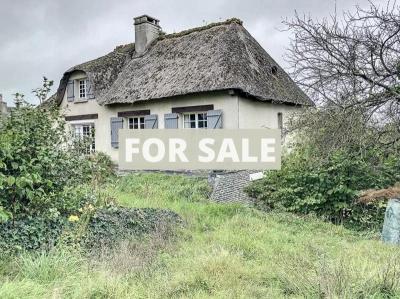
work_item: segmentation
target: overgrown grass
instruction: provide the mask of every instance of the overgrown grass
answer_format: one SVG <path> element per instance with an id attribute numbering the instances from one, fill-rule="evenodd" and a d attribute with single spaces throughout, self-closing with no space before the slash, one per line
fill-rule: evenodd
<path id="1" fill-rule="evenodd" d="M 242 205 L 209 203 L 206 198 L 208 191 L 206 181 L 198 179 L 157 174 L 143 174 L 120 178 L 109 191 L 115 195 L 122 205 L 134 207 L 154 207 L 174 210 L 182 216 L 186 223 L 185 228 L 179 230 L 174 240 L 165 240 L 155 234 L 149 237 L 147 242 L 120 244 L 120 248 L 91 259 L 84 258 L 80 253 L 58 249 L 46 254 L 25 254 L 17 258 L 3 258 L 0 264 L 0 298 L 288 298 L 377 298 L 400 297 L 400 269 L 399 264 L 400 252 L 398 248 L 384 245 L 376 238 L 362 236 L 343 228 L 309 217 L 300 217 L 288 214 L 274 213 L 267 214 Z"/>

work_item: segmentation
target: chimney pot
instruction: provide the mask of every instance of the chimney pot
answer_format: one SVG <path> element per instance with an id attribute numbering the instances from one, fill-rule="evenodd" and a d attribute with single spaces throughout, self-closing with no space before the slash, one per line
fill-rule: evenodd
<path id="1" fill-rule="evenodd" d="M 141 54 L 145 52 L 148 48 L 148 47 L 155 39 L 159 37 L 161 30 L 158 19 L 151 17 L 147 15 L 145 15 L 134 18 L 135 34 L 135 49 L 136 53 Z"/>

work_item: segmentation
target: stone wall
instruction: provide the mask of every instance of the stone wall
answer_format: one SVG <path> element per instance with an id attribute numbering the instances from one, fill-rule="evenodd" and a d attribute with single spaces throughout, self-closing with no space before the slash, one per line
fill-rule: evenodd
<path id="1" fill-rule="evenodd" d="M 211 195 L 211 199 L 217 202 L 223 202 L 232 203 L 236 202 L 252 204 L 252 199 L 244 192 L 244 188 L 250 184 L 251 180 L 250 175 L 260 171 L 254 171 L 244 170 L 242 171 L 227 172 L 215 173 L 212 178 L 210 183 L 211 183 L 213 187 L 213 191 Z"/>

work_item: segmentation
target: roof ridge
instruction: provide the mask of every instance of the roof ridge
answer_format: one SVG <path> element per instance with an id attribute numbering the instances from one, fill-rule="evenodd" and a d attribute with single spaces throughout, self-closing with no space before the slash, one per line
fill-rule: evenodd
<path id="1" fill-rule="evenodd" d="M 130 48 L 134 46 L 134 45 L 133 41 L 132 43 L 123 44 L 119 45 L 117 45 L 113 51 L 114 52 L 122 53 L 126 53 L 128 51 L 129 53 Z"/>
<path id="2" fill-rule="evenodd" d="M 71 70 L 73 70 L 82 66 L 85 65 L 98 61 L 112 55 L 120 55 L 125 56 L 128 54 L 129 56 L 130 47 L 134 47 L 134 43 L 127 43 L 129 44 L 124 44 L 116 46 L 113 50 L 105 54 L 95 58 L 79 63 L 72 67 L 67 70 L 66 72 L 68 72 Z"/>
<path id="3" fill-rule="evenodd" d="M 210 29 L 214 27 L 232 24 L 237 24 L 243 26 L 243 21 L 237 18 L 231 18 L 221 22 L 214 22 L 207 25 L 196 27 L 189 29 L 181 31 L 182 32 L 168 34 L 160 35 L 157 39 L 157 40 L 161 40 L 180 37 L 196 32 L 198 32 Z"/>

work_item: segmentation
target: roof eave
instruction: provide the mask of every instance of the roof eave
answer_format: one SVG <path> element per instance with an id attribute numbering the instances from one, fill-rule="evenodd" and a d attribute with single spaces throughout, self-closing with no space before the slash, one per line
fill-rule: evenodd
<path id="1" fill-rule="evenodd" d="M 273 98 L 267 98 L 249 93 L 239 88 L 219 88 L 221 89 L 208 90 L 184 93 L 167 96 L 153 98 L 149 98 L 125 101 L 116 101 L 111 103 L 107 103 L 107 101 L 100 102 L 99 104 L 105 106 L 111 106 L 125 104 L 132 104 L 141 102 L 152 101 L 157 101 L 162 100 L 167 98 L 171 98 L 187 96 L 212 92 L 212 93 L 219 92 L 226 92 L 228 93 L 233 90 L 235 94 L 250 99 L 267 103 L 280 104 L 291 106 L 313 106 L 312 104 L 308 105 L 304 103 L 300 103 L 293 101 L 289 101 L 281 100 Z"/>

